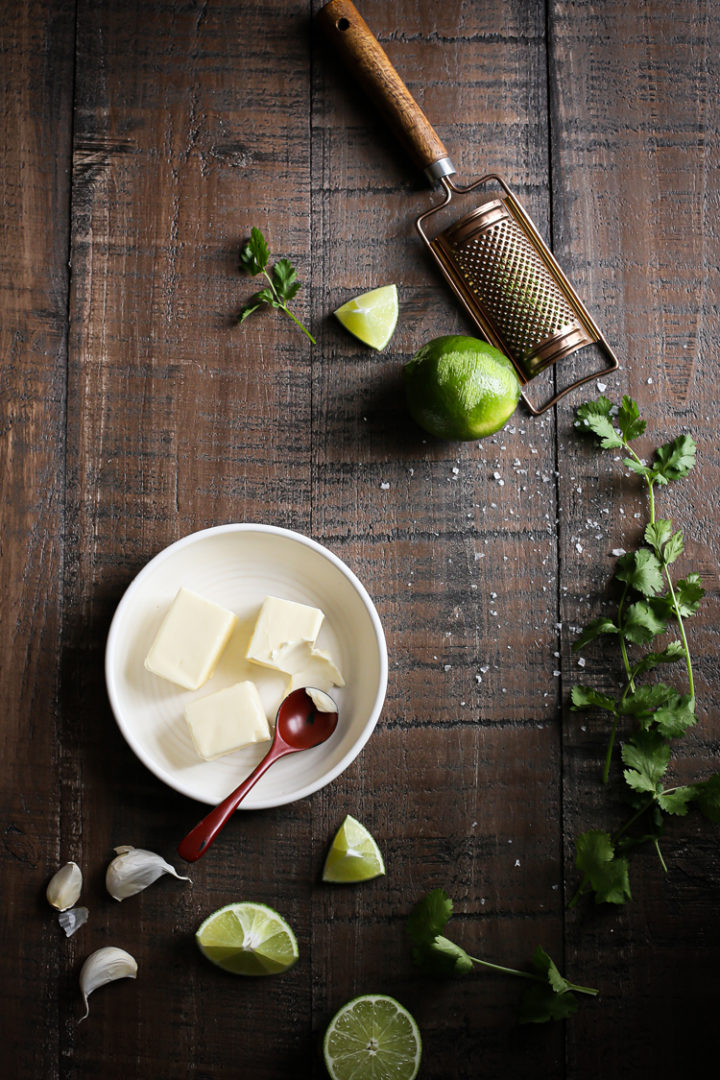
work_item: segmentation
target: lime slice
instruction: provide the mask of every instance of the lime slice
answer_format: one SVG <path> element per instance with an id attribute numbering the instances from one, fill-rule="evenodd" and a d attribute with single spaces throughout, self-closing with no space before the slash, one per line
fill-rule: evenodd
<path id="1" fill-rule="evenodd" d="M 336 310 L 334 314 L 347 330 L 364 343 L 377 350 L 383 349 L 389 342 L 396 327 L 398 316 L 398 298 L 396 285 L 392 284 L 369 291 L 349 301 Z"/>
<path id="2" fill-rule="evenodd" d="M 206 918 L 196 933 L 196 941 L 202 953 L 212 962 L 224 970 L 236 974 L 252 976 L 278 974 L 290 968 L 298 958 L 298 947 L 294 933 L 284 918 L 271 908 L 261 903 L 247 902 L 235 902 L 219 909 Z"/>
<path id="3" fill-rule="evenodd" d="M 323 1053 L 326 1066 L 332 1080 L 413 1080 L 419 1069 L 422 1047 L 419 1029 L 411 1014 L 394 998 L 384 995 L 367 994 L 356 998 L 344 1005 L 335 1015 L 328 1026 L 323 1040 Z"/>
<path id="4" fill-rule="evenodd" d="M 348 883 L 370 880 L 385 873 L 384 862 L 376 841 L 364 826 L 352 816 L 347 815 L 334 838 L 325 862 L 322 878 L 325 882 Z"/>

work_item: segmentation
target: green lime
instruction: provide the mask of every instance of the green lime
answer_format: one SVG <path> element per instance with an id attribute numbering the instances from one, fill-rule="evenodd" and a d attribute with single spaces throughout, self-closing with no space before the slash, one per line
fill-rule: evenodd
<path id="1" fill-rule="evenodd" d="M 389 342 L 394 332 L 398 317 L 398 298 L 396 285 L 392 284 L 369 291 L 347 302 L 339 308 L 334 313 L 343 326 L 362 342 L 377 350 L 383 349 Z"/>
<path id="2" fill-rule="evenodd" d="M 196 941 L 202 953 L 212 962 L 224 970 L 236 974 L 252 976 L 278 974 L 290 968 L 298 958 L 298 947 L 294 933 L 284 918 L 271 908 L 263 904 L 245 901 L 228 904 L 208 916 L 196 932 Z"/>
<path id="3" fill-rule="evenodd" d="M 419 1069 L 422 1047 L 419 1029 L 411 1014 L 395 999 L 386 995 L 366 994 L 349 1001 L 334 1016 L 325 1032 L 323 1050 L 326 1067 L 332 1080 L 413 1080 Z"/>
<path id="4" fill-rule="evenodd" d="M 351 816 L 347 815 L 334 838 L 325 862 L 322 878 L 325 882 L 346 883 L 365 881 L 384 874 L 385 870 L 383 858 L 376 842 L 370 833 L 361 823 Z"/>
<path id="5" fill-rule="evenodd" d="M 490 435 L 503 427 L 517 406 L 521 391 L 521 385 L 511 361 L 494 347 L 478 339 L 467 336 L 447 335 L 432 340 L 422 347 L 403 369 L 409 411 L 419 425 L 437 437 L 449 440 L 474 440 Z"/>

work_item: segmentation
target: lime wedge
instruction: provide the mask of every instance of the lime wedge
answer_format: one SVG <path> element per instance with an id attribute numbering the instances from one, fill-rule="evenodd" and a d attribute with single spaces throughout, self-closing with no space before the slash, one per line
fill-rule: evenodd
<path id="1" fill-rule="evenodd" d="M 419 1069 L 422 1047 L 419 1029 L 411 1014 L 394 998 L 384 995 L 366 994 L 349 1001 L 335 1014 L 326 1031 L 323 1043 L 325 1065 L 332 1080 L 413 1080 Z"/>
<path id="2" fill-rule="evenodd" d="M 348 883 L 370 880 L 385 873 L 384 862 L 376 841 L 364 826 L 352 816 L 347 815 L 334 838 L 325 862 L 322 878 L 325 882 Z"/>
<path id="3" fill-rule="evenodd" d="M 235 902 L 222 907 L 206 918 L 196 933 L 196 941 L 201 951 L 212 963 L 231 973 L 252 976 L 279 974 L 290 968 L 298 958 L 298 947 L 294 933 L 284 918 L 271 908 L 261 903 L 247 902 Z"/>
<path id="4" fill-rule="evenodd" d="M 398 302 L 397 287 L 393 284 L 369 291 L 347 302 L 333 313 L 347 330 L 364 343 L 377 350 L 383 349 L 389 342 L 394 332 L 398 317 Z"/>

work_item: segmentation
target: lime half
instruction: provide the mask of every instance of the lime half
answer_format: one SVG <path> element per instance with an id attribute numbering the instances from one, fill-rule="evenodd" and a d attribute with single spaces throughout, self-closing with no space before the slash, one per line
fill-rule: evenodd
<path id="1" fill-rule="evenodd" d="M 298 958 L 298 947 L 294 933 L 285 919 L 271 908 L 263 904 L 245 901 L 228 904 L 208 916 L 196 932 L 196 941 L 201 951 L 212 963 L 231 973 L 252 976 L 279 974 L 290 968 Z"/>
<path id="2" fill-rule="evenodd" d="M 384 995 L 366 994 L 351 1000 L 336 1013 L 327 1028 L 323 1043 L 323 1053 L 326 1066 L 332 1080 L 413 1080 L 419 1069 L 422 1047 L 419 1029 L 411 1014 L 394 998 Z"/>
<path id="3" fill-rule="evenodd" d="M 384 874 L 385 870 L 383 858 L 376 842 L 365 826 L 351 816 L 347 815 L 334 838 L 325 862 L 322 878 L 325 882 L 348 883 L 366 881 Z"/>
<path id="4" fill-rule="evenodd" d="M 397 287 L 393 284 L 369 291 L 349 301 L 336 310 L 334 314 L 347 330 L 364 343 L 377 350 L 383 349 L 389 342 L 396 327 L 398 316 L 398 302 Z"/>
<path id="5" fill-rule="evenodd" d="M 496 348 L 476 338 L 460 335 L 448 335 L 431 340 L 404 366 L 404 380 L 409 411 L 418 424 L 437 437 L 449 440 L 476 440 L 487 436 L 501 429 L 517 407 L 521 392 L 521 385 L 511 361 Z"/>

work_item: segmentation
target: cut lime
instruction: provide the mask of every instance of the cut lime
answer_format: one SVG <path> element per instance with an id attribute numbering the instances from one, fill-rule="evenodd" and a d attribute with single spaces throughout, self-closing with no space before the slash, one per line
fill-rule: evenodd
<path id="1" fill-rule="evenodd" d="M 322 878 L 325 882 L 346 883 L 370 880 L 385 873 L 384 862 L 376 841 L 365 827 L 352 816 L 347 815 L 334 838 L 325 862 Z"/>
<path id="2" fill-rule="evenodd" d="M 279 974 L 290 968 L 298 958 L 298 947 L 294 933 L 284 918 L 271 908 L 263 904 L 245 901 L 228 904 L 207 917 L 196 932 L 196 941 L 202 953 L 212 962 L 224 970 L 236 974 L 253 976 Z"/>
<path id="3" fill-rule="evenodd" d="M 347 302 L 333 313 L 347 330 L 364 343 L 377 350 L 383 349 L 389 342 L 394 332 L 398 317 L 398 298 L 396 285 L 392 284 L 369 291 Z"/>
<path id="4" fill-rule="evenodd" d="M 516 408 L 521 394 L 521 385 L 511 361 L 494 347 L 476 338 L 460 335 L 447 335 L 432 340 L 422 347 L 404 367 L 404 380 L 409 410 L 414 419 L 427 431 L 439 438 L 453 440 L 475 440 L 490 435 L 502 428 Z"/>
<path id="5" fill-rule="evenodd" d="M 325 1064 L 332 1080 L 413 1080 L 419 1069 L 422 1047 L 419 1029 L 411 1014 L 397 1000 L 385 995 L 366 994 L 349 1001 L 333 1017 L 324 1035 L 323 1048 Z"/>

